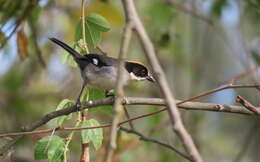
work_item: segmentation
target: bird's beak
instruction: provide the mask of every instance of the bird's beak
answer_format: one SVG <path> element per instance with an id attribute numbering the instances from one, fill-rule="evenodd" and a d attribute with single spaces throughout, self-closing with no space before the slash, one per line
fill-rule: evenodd
<path id="1" fill-rule="evenodd" d="M 150 75 L 146 77 L 147 80 L 151 82 L 156 82 L 156 81 L 153 76 Z"/>

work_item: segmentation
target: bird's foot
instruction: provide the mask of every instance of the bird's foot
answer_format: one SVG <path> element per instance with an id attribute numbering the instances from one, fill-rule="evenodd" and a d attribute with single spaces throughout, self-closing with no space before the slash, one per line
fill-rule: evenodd
<path id="1" fill-rule="evenodd" d="M 76 110 L 79 111 L 80 111 L 80 109 L 82 105 L 80 101 L 78 100 L 77 99 L 76 106 Z"/>

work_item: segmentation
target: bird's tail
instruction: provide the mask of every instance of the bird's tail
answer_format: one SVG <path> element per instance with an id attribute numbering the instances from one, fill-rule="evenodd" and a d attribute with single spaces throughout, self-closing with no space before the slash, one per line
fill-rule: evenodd
<path id="1" fill-rule="evenodd" d="M 75 61 L 77 62 L 78 59 L 82 58 L 82 55 L 81 55 L 76 51 L 65 43 L 55 38 L 49 38 L 49 39 L 63 48 L 70 54 L 74 57 Z"/>

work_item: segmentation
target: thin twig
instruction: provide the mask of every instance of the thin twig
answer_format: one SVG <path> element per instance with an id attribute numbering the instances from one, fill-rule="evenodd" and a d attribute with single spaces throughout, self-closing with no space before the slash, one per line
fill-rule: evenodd
<path id="1" fill-rule="evenodd" d="M 221 85 L 225 84 L 229 84 L 244 78 L 256 72 L 260 66 L 260 65 L 257 65 L 257 66 L 244 72 L 237 75 L 228 80 L 222 82 Z"/>
<path id="2" fill-rule="evenodd" d="M 86 40 L 85 27 L 85 9 L 84 8 L 85 4 L 85 0 L 81 0 L 81 15 L 82 25 L 82 29 L 83 43 L 83 47 L 87 54 L 88 52 L 89 54 L 89 51 Z"/>
<path id="3" fill-rule="evenodd" d="M 237 96 L 236 99 L 236 101 L 240 103 L 242 105 L 247 109 L 250 111 L 251 111 L 256 114 L 259 115 L 260 113 L 259 109 L 258 111 L 257 108 L 241 96 Z"/>
<path id="4" fill-rule="evenodd" d="M 119 62 L 118 66 L 116 90 L 116 96 L 113 109 L 114 110 L 114 114 L 110 131 L 110 136 L 108 144 L 106 151 L 105 158 L 105 162 L 110 162 L 112 161 L 113 153 L 116 148 L 117 144 L 116 145 L 117 131 L 117 127 L 119 122 L 122 117 L 124 112 L 122 107 L 122 103 L 124 94 L 123 88 L 124 84 L 124 70 L 123 72 L 124 66 L 124 61 L 126 57 L 127 52 L 131 38 L 132 32 L 132 25 L 131 21 L 129 22 L 127 22 L 124 28 L 120 50 L 118 58 Z"/>
<path id="5" fill-rule="evenodd" d="M 155 143 L 166 148 L 170 149 L 174 151 L 181 156 L 186 159 L 190 161 L 192 161 L 192 159 L 184 153 L 180 151 L 176 148 L 173 146 L 161 141 L 145 136 L 139 132 L 135 131 L 136 130 L 132 130 L 122 127 L 120 127 L 120 130 L 124 131 L 128 133 L 134 134 L 140 137 L 140 141 L 141 140 L 149 142 Z"/>
<path id="6" fill-rule="evenodd" d="M 67 138 L 66 139 L 64 150 L 63 154 L 64 156 L 64 162 L 65 162 L 69 161 L 67 159 L 67 153 L 69 150 L 69 148 L 68 148 L 71 141 L 74 135 L 75 131 L 73 129 L 69 134 Z M 81 122 L 80 120 L 77 120 L 76 125 L 75 123 L 75 128 L 79 128 L 78 127 Z M 63 129 L 66 129 L 64 128 L 58 128 L 56 129 L 55 130 L 55 131 L 59 131 Z M 45 130 L 46 131 L 44 132 L 44 130 L 42 130 L 43 132 L 41 133 L 50 133 L 47 131 L 49 130 Z M 80 117 L 80 112 L 78 116 Z"/>
<path id="7" fill-rule="evenodd" d="M 123 104 L 124 112 L 124 113 L 127 118 L 127 119 L 131 119 L 130 114 L 129 114 L 127 109 L 125 104 L 124 106 Z M 129 125 L 132 130 L 135 130 L 134 126 L 132 121 L 129 121 Z"/>
<path id="8" fill-rule="evenodd" d="M 27 135 L 44 134 L 53 132 L 53 129 L 42 129 L 44 130 L 39 130 L 27 132 L 23 132 L 11 133 L 0 134 L 0 138 L 6 137 L 9 136 L 9 137 L 14 136 L 22 136 Z M 76 126 L 71 128 L 67 127 L 68 128 L 63 127 L 59 127 L 55 129 L 56 132 L 61 131 L 78 131 L 82 130 L 93 129 L 109 127 L 112 125 L 110 124 L 104 124 L 104 125 L 89 127 L 78 127 Z"/>
<path id="9" fill-rule="evenodd" d="M 188 101 L 193 101 L 202 97 L 207 96 L 216 92 L 221 91 L 227 89 L 232 89 L 247 88 L 259 88 L 260 86 L 260 85 L 226 85 L 226 86 L 215 88 L 208 91 L 207 91 L 195 96 L 182 101 L 180 104 L 184 103 Z"/>
<path id="10" fill-rule="evenodd" d="M 256 115 L 250 111 L 248 111 L 241 106 L 227 105 L 223 105 L 208 103 L 192 102 L 188 102 L 180 105 L 179 106 L 180 108 L 188 110 L 200 110 L 209 111 L 222 112 L 235 113 L 247 115 Z M 150 105 L 148 104 L 160 106 L 165 106 L 165 102 L 163 99 L 157 98 L 135 98 L 129 97 L 131 98 L 127 98 L 128 105 Z M 0 138 L 8 136 L 20 136 L 24 135 L 41 134 L 48 133 L 52 131 L 54 129 L 46 129 L 44 130 L 30 131 L 26 132 L 8 133 L 0 134 Z M 110 125 L 111 124 L 107 124 L 97 127 L 92 127 L 72 128 L 57 128 L 56 131 L 69 131 L 78 130 L 91 129 L 109 127 Z M 155 112 L 134 117 L 131 118 L 121 122 L 120 123 L 119 125 L 130 122 L 131 121 L 150 116 L 158 113 L 158 111 L 155 111 Z M 103 104 L 91 105 L 94 107 L 98 107 L 102 105 L 110 105 L 114 102 L 106 99 L 106 102 L 101 101 L 102 103 Z M 67 115 L 67 111 L 62 111 L 65 112 L 61 115 Z M 161 109 L 160 112 L 167 110 L 165 109 Z M 177 101 L 177 104 L 181 102 L 183 101 Z M 54 112 L 50 113 L 48 114 L 54 114 L 52 113 Z M 91 107 L 86 107 L 89 108 L 93 108 Z"/>

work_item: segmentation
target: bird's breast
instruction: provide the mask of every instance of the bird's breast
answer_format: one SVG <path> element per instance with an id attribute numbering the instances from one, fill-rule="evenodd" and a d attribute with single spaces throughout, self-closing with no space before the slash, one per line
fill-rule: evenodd
<path id="1" fill-rule="evenodd" d="M 117 69 L 113 67 L 109 66 L 105 66 L 100 68 L 92 65 L 88 65 L 81 74 L 84 79 L 85 83 L 86 81 L 87 86 L 94 88 L 106 90 L 114 89 L 116 87 L 117 73 Z M 126 70 L 125 69 L 123 74 L 124 76 L 124 84 L 128 84 L 127 83 L 129 79 L 129 76 Z"/>

